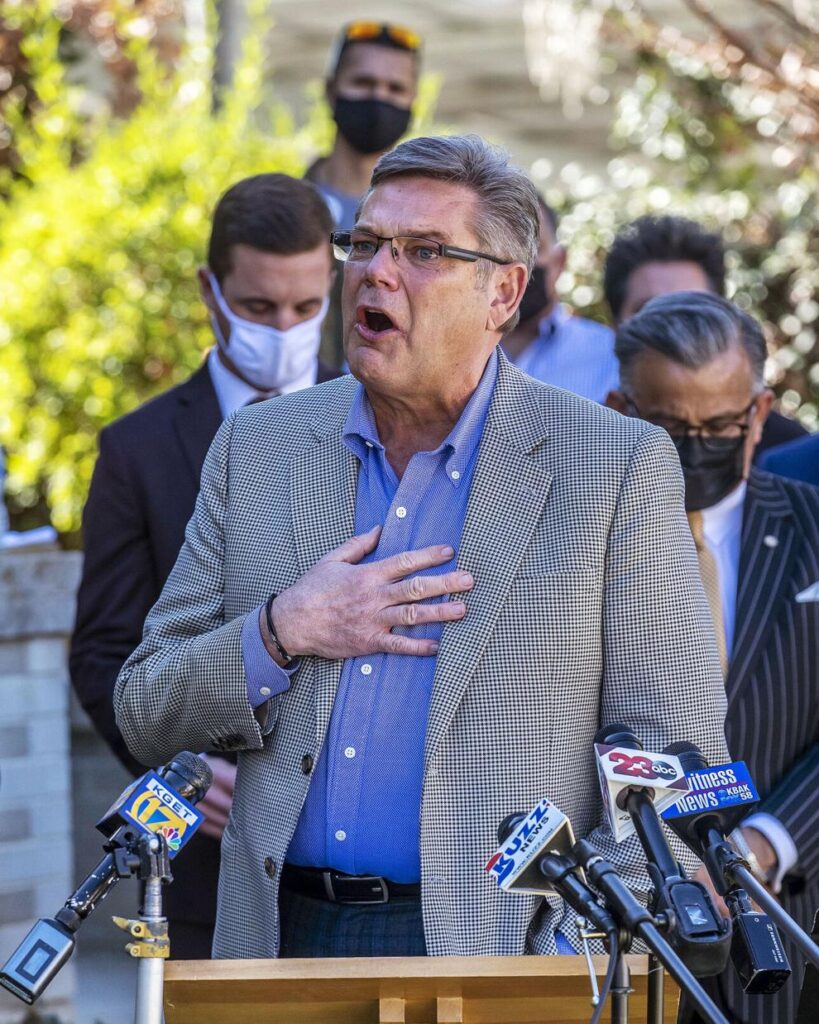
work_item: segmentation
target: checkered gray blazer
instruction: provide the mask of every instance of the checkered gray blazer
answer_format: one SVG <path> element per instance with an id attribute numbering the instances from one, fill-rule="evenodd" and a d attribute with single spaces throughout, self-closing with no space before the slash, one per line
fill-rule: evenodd
<path id="1" fill-rule="evenodd" d="M 555 953 L 554 928 L 573 934 L 572 916 L 558 898 L 502 894 L 482 868 L 496 846 L 496 826 L 510 811 L 527 810 L 546 795 L 621 868 L 635 889 L 646 888 L 644 861 L 633 840 L 616 846 L 601 826 L 601 808 L 591 740 L 601 722 L 624 721 L 655 751 L 675 739 L 692 739 L 716 762 L 727 760 L 723 731 L 725 695 L 710 619 L 682 503 L 683 485 L 676 453 L 664 432 L 533 380 L 501 358 L 498 381 L 484 430 L 457 561 L 476 576 L 464 621 L 446 624 L 437 662 L 426 737 L 420 838 L 424 924 L 430 954 Z M 176 565 L 147 621 L 142 643 L 122 669 L 115 690 L 116 719 L 133 754 L 144 763 L 159 764 L 180 750 L 240 750 L 233 809 L 223 840 L 215 957 L 275 957 L 278 950 L 277 880 L 311 780 L 302 767 L 308 753 L 315 763 L 324 740 L 343 663 L 306 657 L 285 693 L 273 699 L 261 729 L 248 703 L 240 640 L 243 618 L 272 592 L 279 593 L 353 533 L 358 462 L 340 438 L 357 382 L 350 376 L 239 411 L 221 427 L 205 463 L 199 497 Z"/>

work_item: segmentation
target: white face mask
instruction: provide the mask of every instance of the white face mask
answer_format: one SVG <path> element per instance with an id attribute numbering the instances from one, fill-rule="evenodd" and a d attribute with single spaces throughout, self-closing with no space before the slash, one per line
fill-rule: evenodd
<path id="1" fill-rule="evenodd" d="M 210 273 L 209 278 L 218 307 L 230 325 L 229 339 L 225 340 L 216 317 L 211 312 L 211 321 L 216 339 L 220 348 L 250 384 L 262 391 L 283 389 L 307 374 L 317 357 L 320 343 L 321 326 L 329 307 L 329 298 L 325 297 L 320 310 L 316 315 L 283 331 L 239 317 L 228 307 L 214 276 Z"/>

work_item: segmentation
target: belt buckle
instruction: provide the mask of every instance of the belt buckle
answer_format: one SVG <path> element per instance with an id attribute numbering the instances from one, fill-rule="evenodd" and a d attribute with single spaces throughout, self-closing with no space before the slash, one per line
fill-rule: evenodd
<path id="1" fill-rule="evenodd" d="M 340 903 L 344 905 L 375 905 L 389 902 L 389 891 L 387 880 L 381 876 L 348 876 L 363 884 L 377 882 L 381 890 L 379 898 L 360 900 L 341 899 L 336 895 L 333 883 L 333 871 L 323 871 L 322 876 L 326 895 L 330 901 Z"/>

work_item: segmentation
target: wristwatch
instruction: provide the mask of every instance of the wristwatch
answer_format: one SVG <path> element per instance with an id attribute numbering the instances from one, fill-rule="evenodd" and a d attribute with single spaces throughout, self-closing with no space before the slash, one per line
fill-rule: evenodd
<path id="1" fill-rule="evenodd" d="M 737 851 L 747 863 L 752 875 L 763 885 L 768 886 L 772 883 L 775 872 L 765 873 L 756 855 L 749 845 L 740 826 L 730 833 L 729 840 Z"/>

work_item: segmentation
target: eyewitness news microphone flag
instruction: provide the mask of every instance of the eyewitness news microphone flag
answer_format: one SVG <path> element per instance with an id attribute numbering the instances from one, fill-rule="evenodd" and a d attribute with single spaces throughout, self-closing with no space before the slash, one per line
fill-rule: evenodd
<path id="1" fill-rule="evenodd" d="M 759 797 L 745 762 L 741 761 L 712 767 L 705 767 L 686 774 L 691 790 L 675 803 L 664 810 L 661 816 L 667 822 L 710 811 L 725 811 L 736 810 L 736 824 L 747 814 L 751 807 L 759 801 Z M 733 825 L 725 830 L 730 831 Z"/>
<path id="2" fill-rule="evenodd" d="M 544 798 L 506 839 L 485 866 L 485 871 L 493 877 L 502 890 L 542 894 L 546 885 L 538 867 L 538 859 L 548 852 L 558 854 L 569 854 L 574 843 L 574 837 L 569 819 L 553 804 Z"/>
<path id="3" fill-rule="evenodd" d="M 174 858 L 194 835 L 204 819 L 204 815 L 165 782 L 156 771 L 148 771 L 125 790 L 103 816 L 97 826 L 105 835 L 112 835 L 112 825 L 131 824 L 144 833 L 162 835 L 166 841 L 170 858 Z"/>

